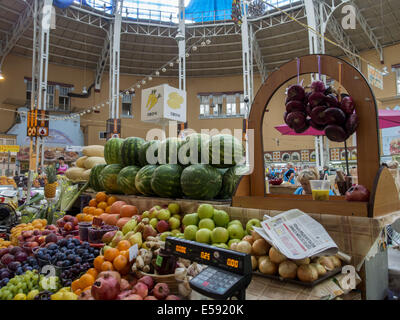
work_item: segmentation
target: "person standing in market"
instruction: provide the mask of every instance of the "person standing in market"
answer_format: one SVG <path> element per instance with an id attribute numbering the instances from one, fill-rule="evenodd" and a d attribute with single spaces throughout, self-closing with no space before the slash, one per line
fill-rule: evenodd
<path id="1" fill-rule="evenodd" d="M 297 188 L 295 192 L 293 193 L 296 195 L 308 195 L 312 194 L 311 186 L 310 184 L 310 180 L 318 180 L 320 175 L 318 169 L 314 167 L 313 168 L 309 168 L 301 171 L 299 174 L 297 179 L 301 186 L 301 187 Z M 329 190 L 329 194 L 330 196 L 334 196 L 335 195 L 332 190 Z"/>
<path id="2" fill-rule="evenodd" d="M 56 166 L 57 172 L 57 174 L 62 175 L 64 175 L 66 171 L 67 171 L 69 167 L 65 162 L 65 161 L 64 157 L 59 157 L 58 160 L 58 162 Z"/>
<path id="3" fill-rule="evenodd" d="M 320 180 L 324 180 L 327 179 L 328 175 L 329 176 L 330 171 L 328 166 L 324 166 L 323 169 L 323 170 L 320 176 Z"/>
<path id="4" fill-rule="evenodd" d="M 287 170 L 284 174 L 283 176 L 283 180 L 292 184 L 295 184 L 295 171 L 293 167 L 293 164 L 289 162 L 287 165 Z"/>

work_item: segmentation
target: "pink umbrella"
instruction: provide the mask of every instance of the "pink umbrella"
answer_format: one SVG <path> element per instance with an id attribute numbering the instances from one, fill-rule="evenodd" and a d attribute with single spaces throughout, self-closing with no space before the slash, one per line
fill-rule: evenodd
<path id="1" fill-rule="evenodd" d="M 380 129 L 384 129 L 389 128 L 400 126 L 400 110 L 379 110 L 379 125 Z M 315 129 L 311 127 L 303 133 L 299 134 L 295 133 L 295 131 L 290 128 L 285 124 L 274 127 L 283 135 L 292 135 L 315 136 L 325 136 L 324 131 L 320 131 Z"/>

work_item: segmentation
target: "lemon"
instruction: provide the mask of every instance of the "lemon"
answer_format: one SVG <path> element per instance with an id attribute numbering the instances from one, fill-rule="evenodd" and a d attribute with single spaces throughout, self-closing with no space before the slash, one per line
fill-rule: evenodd
<path id="1" fill-rule="evenodd" d="M 66 299 L 64 297 L 64 292 L 56 292 L 58 293 L 53 293 L 55 294 L 51 295 L 50 299 L 51 297 L 51 300 L 62 300 Z"/>
<path id="2" fill-rule="evenodd" d="M 64 300 L 77 300 L 78 296 L 75 294 L 71 292 L 64 292 Z"/>
<path id="3" fill-rule="evenodd" d="M 35 296 L 39 294 L 39 290 L 33 290 L 29 292 L 27 296 L 27 300 L 34 300 L 35 297 L 37 297 Z"/>
<path id="4" fill-rule="evenodd" d="M 61 288 L 58 292 L 71 292 L 71 288 L 69 287 L 65 287 Z"/>
<path id="5" fill-rule="evenodd" d="M 26 295 L 22 293 L 18 293 L 14 298 L 13 300 L 27 300 L 27 296 Z"/>

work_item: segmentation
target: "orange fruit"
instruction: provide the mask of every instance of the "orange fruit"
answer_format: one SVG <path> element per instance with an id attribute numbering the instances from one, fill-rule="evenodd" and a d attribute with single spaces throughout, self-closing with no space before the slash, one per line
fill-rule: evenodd
<path id="1" fill-rule="evenodd" d="M 93 215 L 97 217 L 98 216 L 99 216 L 104 213 L 104 210 L 100 208 L 96 208 L 94 211 L 94 214 Z"/>
<path id="2" fill-rule="evenodd" d="M 107 195 L 103 192 L 99 192 L 97 193 L 95 198 L 98 203 L 107 201 Z"/>
<path id="3" fill-rule="evenodd" d="M 93 220 L 94 216 L 92 215 L 88 215 L 90 214 L 86 215 L 85 220 L 83 221 L 87 222 L 91 222 Z"/>
<path id="4" fill-rule="evenodd" d="M 109 248 L 104 254 L 104 259 L 107 261 L 112 262 L 119 254 L 119 250 L 115 248 Z"/>
<path id="5" fill-rule="evenodd" d="M 125 256 L 128 260 L 129 262 L 129 250 L 122 250 L 124 251 L 120 251 L 120 255 L 121 255 Z"/>
<path id="6" fill-rule="evenodd" d="M 89 268 L 91 269 L 88 269 L 86 273 L 91 275 L 96 279 L 98 275 L 98 271 L 94 268 Z"/>
<path id="7" fill-rule="evenodd" d="M 87 274 L 82 275 L 79 281 L 80 281 L 81 288 L 84 288 L 90 287 L 94 284 L 95 280 L 95 279 L 91 274 L 85 273 Z M 87 289 L 84 289 L 84 290 L 85 291 Z"/>
<path id="8" fill-rule="evenodd" d="M 89 202 L 89 206 L 91 207 L 95 207 L 96 208 L 97 207 L 97 203 L 96 199 L 91 199 Z"/>
<path id="9" fill-rule="evenodd" d="M 103 201 L 99 203 L 98 202 L 97 208 L 103 209 L 104 210 L 106 209 L 108 205 L 107 202 Z"/>
<path id="10" fill-rule="evenodd" d="M 93 215 L 94 215 L 94 211 L 96 210 L 96 207 L 90 207 L 88 211 L 88 214 Z"/>
<path id="11" fill-rule="evenodd" d="M 109 206 L 105 209 L 105 213 L 110 213 L 111 206 Z"/>
<path id="12" fill-rule="evenodd" d="M 126 266 L 128 264 L 128 260 L 125 256 L 121 255 L 119 255 L 114 259 L 113 264 L 114 268 L 118 271 L 123 270 Z"/>
<path id="13" fill-rule="evenodd" d="M 98 256 L 94 259 L 94 266 L 97 271 L 100 272 L 102 271 L 102 268 L 101 268 L 104 261 L 105 261 L 104 256 L 100 256 L 102 255 Z"/>
<path id="14" fill-rule="evenodd" d="M 128 250 L 131 246 L 131 243 L 127 240 L 122 240 L 118 243 L 117 248 L 120 251 Z"/>
<path id="15" fill-rule="evenodd" d="M 113 196 L 110 196 L 107 201 L 108 206 L 110 206 L 115 202 L 117 201 L 117 198 Z"/>
<path id="16" fill-rule="evenodd" d="M 103 262 L 103 263 L 101 267 L 101 271 L 113 271 L 114 269 L 113 265 L 110 261 L 107 261 Z"/>
<path id="17" fill-rule="evenodd" d="M 78 279 L 74 280 L 71 284 L 71 290 L 74 292 L 79 289 L 81 289 L 80 279 Z"/>
<path id="18" fill-rule="evenodd" d="M 79 222 L 85 221 L 86 214 L 84 213 L 80 213 L 76 215 L 77 218 Z"/>
<path id="19" fill-rule="evenodd" d="M 82 290 L 80 289 L 76 289 L 78 290 L 73 291 L 77 296 L 81 296 L 80 295 L 82 292 Z"/>
<path id="20" fill-rule="evenodd" d="M 90 207 L 89 206 L 85 206 L 87 207 L 84 207 L 82 212 L 84 213 L 88 213 L 88 211 Z"/>

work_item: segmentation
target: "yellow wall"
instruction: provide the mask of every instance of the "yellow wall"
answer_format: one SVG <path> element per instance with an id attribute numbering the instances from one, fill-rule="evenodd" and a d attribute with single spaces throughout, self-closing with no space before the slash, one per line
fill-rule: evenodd
<path id="1" fill-rule="evenodd" d="M 227 128 L 232 129 L 242 129 L 242 119 L 199 119 L 199 100 L 196 95 L 200 92 L 210 92 L 241 91 L 243 87 L 243 81 L 241 75 L 232 77 L 198 78 L 187 78 L 187 118 L 189 127 L 197 131 L 204 129 L 219 129 Z M 264 138 L 264 150 L 291 150 L 310 149 L 314 148 L 314 139 L 310 137 L 283 136 L 272 127 L 283 124 L 284 100 L 284 93 L 287 86 L 284 86 L 276 93 L 268 107 L 269 111 L 266 115 L 263 126 Z M 15 109 L 25 101 L 26 87 L 23 77 L 31 77 L 31 60 L 24 57 L 10 55 L 6 59 L 2 69 L 7 79 L 0 82 L 0 108 Z M 94 72 L 81 69 L 50 64 L 48 80 L 75 85 L 75 93 L 81 92 L 84 85 L 88 87 L 94 77 Z M 81 125 L 85 135 L 85 144 L 102 144 L 106 141 L 97 139 L 99 131 L 105 131 L 105 122 L 108 117 L 108 108 L 102 108 L 100 114 L 87 114 L 81 118 Z M 134 119 L 122 119 L 122 137 L 133 136 L 145 137 L 148 130 L 155 127 L 153 124 L 147 124 L 140 121 L 140 113 L 141 90 L 140 89 L 133 100 L 133 109 Z M 108 73 L 103 78 L 102 89 L 101 93 L 93 93 L 89 99 L 72 99 L 72 111 L 84 110 L 91 106 L 96 105 L 108 99 Z M 384 78 L 384 90 L 373 88 L 378 99 L 396 96 L 395 75 L 391 71 L 390 75 Z M 389 72 L 393 64 L 400 63 L 400 45 L 385 48 L 385 62 Z M 14 122 L 14 113 L 1 110 L 0 132 L 6 132 Z M 178 86 L 176 78 L 154 78 L 152 82 L 145 85 L 145 88 L 163 83 L 167 83 L 174 87 Z M 120 81 L 121 89 L 128 88 L 142 78 L 122 75 Z M 381 65 L 376 51 L 363 52 L 363 57 L 377 65 Z M 391 107 L 400 104 L 400 99 L 387 102 L 379 102 L 379 108 Z M 261 84 L 258 76 L 255 76 L 255 94 Z M 363 71 L 366 72 L 367 66 L 363 62 Z M 278 147 L 275 139 L 280 139 Z M 309 77 L 304 80 L 309 84 Z"/>

